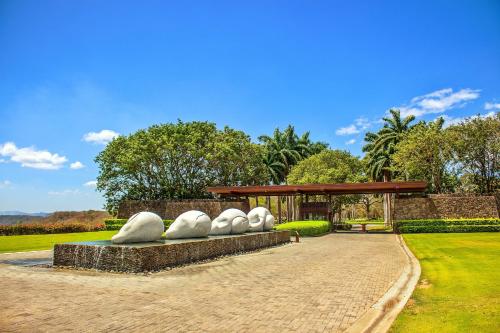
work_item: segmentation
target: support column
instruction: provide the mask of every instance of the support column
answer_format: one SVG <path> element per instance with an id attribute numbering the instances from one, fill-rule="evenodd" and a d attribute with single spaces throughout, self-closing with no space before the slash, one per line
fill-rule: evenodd
<path id="1" fill-rule="evenodd" d="M 287 222 L 290 222 L 291 218 L 290 203 L 290 197 L 288 196 L 286 196 L 286 204 L 287 212 L 286 214 L 287 218 Z"/>
<path id="2" fill-rule="evenodd" d="M 384 199 L 383 203 L 384 211 L 384 223 L 386 227 L 388 227 L 392 226 L 392 210 L 393 202 L 392 194 L 390 193 L 384 193 L 383 197 Z"/>
<path id="3" fill-rule="evenodd" d="M 281 208 L 281 198 L 280 196 L 276 197 L 278 198 L 277 209 L 278 207 L 278 222 L 279 224 L 282 223 L 282 217 L 281 213 L 282 215 Z"/>
<path id="4" fill-rule="evenodd" d="M 257 208 L 259 206 L 258 197 L 258 196 L 255 197 L 255 202 Z"/>

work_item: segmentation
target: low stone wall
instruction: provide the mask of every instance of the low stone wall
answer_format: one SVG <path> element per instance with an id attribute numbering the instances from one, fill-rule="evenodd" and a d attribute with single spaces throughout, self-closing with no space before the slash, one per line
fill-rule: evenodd
<path id="1" fill-rule="evenodd" d="M 499 209 L 495 195 L 487 196 L 482 196 L 446 194 L 438 194 L 425 197 L 404 197 L 396 198 L 394 206 L 393 216 L 395 220 L 441 218 L 499 218 Z"/>
<path id="2" fill-rule="evenodd" d="M 54 245 L 53 260 L 54 266 L 94 269 L 106 271 L 131 272 L 135 273 L 139 272 L 158 271 L 170 267 L 231 254 L 239 253 L 284 244 L 290 242 L 290 231 L 270 231 L 238 235 L 218 236 L 212 236 L 208 238 L 177 240 L 166 240 L 148 243 L 128 244 L 119 245 L 106 241 L 58 244 Z"/>
<path id="3" fill-rule="evenodd" d="M 174 219 L 181 214 L 189 210 L 198 210 L 204 212 L 212 218 L 212 219 L 216 217 L 223 211 L 229 208 L 237 208 L 247 213 L 250 209 L 248 200 L 235 201 L 221 200 L 208 200 L 168 200 L 146 201 L 140 201 L 130 200 L 121 203 L 119 207 L 117 217 L 127 219 L 134 214 L 141 211 L 150 211 L 155 213 L 164 219 Z"/>

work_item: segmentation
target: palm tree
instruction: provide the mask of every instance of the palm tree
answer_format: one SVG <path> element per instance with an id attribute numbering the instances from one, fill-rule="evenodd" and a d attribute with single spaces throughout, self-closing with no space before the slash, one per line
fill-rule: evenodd
<path id="1" fill-rule="evenodd" d="M 294 164 L 301 159 L 301 155 L 295 148 L 293 141 L 294 131 L 293 127 L 289 126 L 284 132 L 280 132 L 279 128 L 275 129 L 272 137 L 265 135 L 258 137 L 259 141 L 263 142 L 267 149 L 267 151 L 271 151 L 276 158 L 285 165 L 286 168 Z"/>
<path id="2" fill-rule="evenodd" d="M 268 168 L 272 183 L 277 184 L 285 182 L 290 169 L 296 164 L 302 160 L 327 148 L 328 144 L 321 142 L 312 142 L 310 139 L 310 132 L 303 133 L 300 137 L 297 135 L 293 126 L 288 125 L 283 132 L 278 128 L 275 129 L 272 136 L 263 135 L 258 138 L 266 147 L 266 153 L 263 159 Z"/>
<path id="3" fill-rule="evenodd" d="M 377 133 L 368 132 L 365 136 L 365 141 L 368 143 L 363 147 L 363 151 L 367 153 L 368 160 L 367 164 L 368 168 L 368 173 L 373 180 L 379 180 L 390 181 L 391 177 L 391 173 L 390 168 L 392 164 L 392 155 L 394 154 L 396 145 L 400 142 L 404 134 L 414 127 L 410 123 L 415 120 L 415 116 L 409 115 L 402 120 L 401 118 L 400 111 L 396 109 L 389 110 L 393 118 L 384 117 L 383 119 L 385 123 L 382 129 Z"/>
<path id="4" fill-rule="evenodd" d="M 393 118 L 384 117 L 384 127 L 377 133 L 368 132 L 365 136 L 366 145 L 363 147 L 363 151 L 367 153 L 367 170 L 371 179 L 376 181 L 381 179 L 385 182 L 390 181 L 392 176 L 391 171 L 392 159 L 397 143 L 402 140 L 403 135 L 413 127 L 410 123 L 416 118 L 412 114 L 401 120 L 400 110 L 395 109 L 388 110 Z M 389 193 L 384 193 L 384 218 L 386 225 L 390 223 L 391 198 Z"/>
<path id="5" fill-rule="evenodd" d="M 276 153 L 268 150 L 265 154 L 263 158 L 263 162 L 266 167 L 267 171 L 270 176 L 272 184 L 279 184 L 281 183 L 285 173 L 286 167 L 277 157 Z"/>

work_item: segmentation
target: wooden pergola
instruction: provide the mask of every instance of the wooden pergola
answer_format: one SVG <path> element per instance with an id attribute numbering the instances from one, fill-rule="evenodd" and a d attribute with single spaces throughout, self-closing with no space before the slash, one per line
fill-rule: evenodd
<path id="1" fill-rule="evenodd" d="M 323 195 L 328 197 L 328 202 L 331 203 L 331 196 L 336 195 L 363 194 L 406 193 L 421 193 L 426 191 L 427 187 L 427 182 L 421 181 L 413 181 L 409 182 L 378 182 L 356 183 L 324 184 L 288 185 L 245 186 L 235 186 L 207 187 L 208 191 L 220 197 L 234 197 L 239 198 L 244 197 L 246 198 L 255 197 L 257 206 L 259 196 L 263 196 L 267 198 L 267 205 L 270 209 L 270 196 L 278 196 L 278 221 L 281 222 L 281 196 L 287 197 L 287 215 L 290 211 L 290 205 L 294 210 L 293 198 L 296 196 L 305 196 L 305 201 L 307 204 L 309 195 Z"/>

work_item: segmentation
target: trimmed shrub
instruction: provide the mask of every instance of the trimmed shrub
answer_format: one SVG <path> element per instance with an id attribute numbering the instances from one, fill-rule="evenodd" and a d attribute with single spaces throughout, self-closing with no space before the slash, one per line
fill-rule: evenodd
<path id="1" fill-rule="evenodd" d="M 347 231 L 352 229 L 352 224 L 346 223 L 341 223 L 339 224 L 334 224 L 333 227 L 334 230 L 343 230 Z"/>
<path id="2" fill-rule="evenodd" d="M 0 226 L 0 235 L 8 236 L 13 235 L 47 234 L 63 233 L 86 232 L 97 231 L 101 231 L 106 230 L 106 226 L 101 224 L 97 225 L 80 223 L 52 223 L 50 224 L 20 224 L 5 226 Z"/>
<path id="3" fill-rule="evenodd" d="M 294 221 L 277 225 L 273 228 L 276 230 L 290 230 L 293 234 L 294 230 L 298 232 L 300 236 L 316 236 L 325 234 L 330 231 L 330 225 L 328 221 Z"/>
<path id="4" fill-rule="evenodd" d="M 403 220 L 394 222 L 394 228 L 397 233 L 429 233 L 452 232 L 489 232 L 500 231 L 500 219 L 496 218 L 478 218 L 474 219 L 432 219 L 410 220 Z"/>
<path id="5" fill-rule="evenodd" d="M 399 227 L 398 231 L 401 233 L 458 233 L 481 232 L 496 232 L 500 231 L 500 225 L 438 225 L 432 226 L 405 226 Z"/>
<path id="6" fill-rule="evenodd" d="M 105 223 L 106 230 L 119 230 L 127 221 L 127 219 L 108 219 L 104 221 Z M 174 220 L 163 220 L 164 226 L 165 226 L 165 230 L 172 224 Z"/>
<path id="7" fill-rule="evenodd" d="M 380 219 L 353 219 L 351 220 L 346 220 L 345 223 L 350 224 L 384 224 L 384 220 Z"/>

